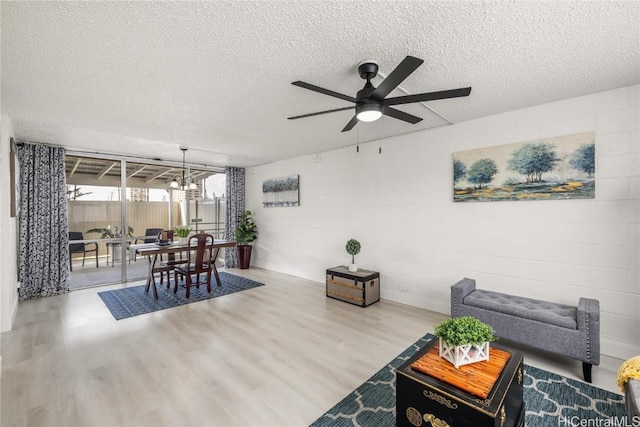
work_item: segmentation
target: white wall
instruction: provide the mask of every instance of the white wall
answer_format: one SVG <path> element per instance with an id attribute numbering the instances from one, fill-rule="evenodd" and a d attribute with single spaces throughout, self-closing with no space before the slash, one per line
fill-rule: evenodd
<path id="1" fill-rule="evenodd" d="M 7 115 L 3 113 L 0 118 L 0 174 L 1 178 L 0 199 L 0 244 L 0 333 L 11 329 L 16 315 L 18 302 L 17 288 L 18 286 L 16 260 L 16 219 L 10 216 L 10 199 L 12 190 L 10 183 L 10 139 L 13 135 L 11 123 Z"/>
<path id="2" fill-rule="evenodd" d="M 640 353 L 639 226 L 640 209 L 639 148 L 639 86 L 634 86 L 567 100 L 360 145 L 360 152 L 351 147 L 247 169 L 246 206 L 253 211 L 260 232 L 251 264 L 324 283 L 325 268 L 351 262 L 343 247 L 350 237 L 362 242 L 362 252 L 355 258 L 360 268 L 381 271 L 381 297 L 443 313 L 450 313 L 450 285 L 464 277 L 476 278 L 481 288 L 576 305 L 580 295 L 600 300 L 602 353 L 624 359 Z M 570 134 L 587 131 L 596 131 L 596 199 L 582 200 L 458 203 L 452 201 L 452 152 Z M 300 208 L 262 208 L 261 185 L 264 179 L 300 174 Z"/>

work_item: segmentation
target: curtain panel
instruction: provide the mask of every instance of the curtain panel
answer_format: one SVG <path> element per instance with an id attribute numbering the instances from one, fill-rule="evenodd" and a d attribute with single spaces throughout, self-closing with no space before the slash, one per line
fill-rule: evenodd
<path id="1" fill-rule="evenodd" d="M 227 194 L 226 209 L 225 238 L 229 240 L 235 240 L 235 230 L 239 223 L 239 217 L 245 210 L 245 169 L 236 167 L 227 167 L 225 171 L 226 173 L 226 196 Z M 238 260 L 236 248 L 225 248 L 225 267 L 238 267 Z"/>
<path id="2" fill-rule="evenodd" d="M 65 148 L 29 143 L 18 143 L 17 154 L 20 167 L 20 209 L 18 218 L 19 242 L 19 279 L 21 283 L 19 294 L 20 300 L 56 295 L 69 292 L 69 274 L 68 219 L 65 178 Z"/>

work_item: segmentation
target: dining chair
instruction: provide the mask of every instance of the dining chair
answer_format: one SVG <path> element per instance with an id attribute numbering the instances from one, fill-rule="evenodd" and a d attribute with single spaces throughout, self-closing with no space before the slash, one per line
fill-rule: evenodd
<path id="1" fill-rule="evenodd" d="M 211 277 L 213 266 L 212 261 L 214 237 L 210 234 L 202 233 L 191 236 L 188 241 L 187 254 L 187 262 L 183 265 L 176 265 L 174 271 L 174 278 L 175 284 L 173 293 L 177 293 L 179 282 L 178 277 L 185 279 L 186 293 L 186 298 L 190 298 L 190 287 L 192 283 L 192 276 L 196 275 L 195 287 L 199 289 L 200 281 L 200 275 L 206 273 L 207 292 L 211 293 Z"/>
<path id="2" fill-rule="evenodd" d="M 85 243 L 72 243 L 72 241 L 79 240 L 84 240 L 83 232 L 69 232 L 69 259 L 70 271 L 73 271 L 72 255 L 76 253 L 82 253 L 83 255 L 82 266 L 84 267 L 85 264 L 86 254 L 94 252 L 95 254 L 96 268 L 99 268 L 98 261 L 98 246 L 97 242 Z"/>
<path id="3" fill-rule="evenodd" d="M 176 258 L 176 253 L 171 253 L 167 254 L 167 261 L 165 262 L 160 258 L 161 262 L 156 266 L 152 270 L 152 274 L 160 273 L 160 284 L 163 284 L 164 279 L 164 275 L 166 272 L 167 284 L 167 288 L 171 287 L 170 286 L 170 273 L 176 268 L 174 267 L 178 265 L 187 263 L 188 260 L 182 256 L 182 252 L 177 253 L 180 257 Z M 159 239 L 173 241 L 173 230 L 165 230 L 158 235 Z"/>

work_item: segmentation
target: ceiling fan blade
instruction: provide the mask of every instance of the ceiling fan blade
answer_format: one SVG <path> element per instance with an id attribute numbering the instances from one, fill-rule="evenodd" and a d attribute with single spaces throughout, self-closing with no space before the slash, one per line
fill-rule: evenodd
<path id="1" fill-rule="evenodd" d="M 351 130 L 358 122 L 357 116 L 355 114 L 353 117 L 347 124 L 343 129 L 342 132 L 345 132 Z"/>
<path id="2" fill-rule="evenodd" d="M 323 88 L 304 82 L 300 81 L 292 82 L 292 85 L 298 86 L 303 88 L 327 95 L 331 96 L 351 102 L 355 103 L 357 101 L 356 98 Z"/>
<path id="3" fill-rule="evenodd" d="M 418 94 L 402 96 L 391 98 L 383 99 L 383 105 L 386 106 L 428 101 L 468 96 L 471 91 L 471 87 L 465 87 L 467 88 L 462 88 L 442 91 Z"/>
<path id="4" fill-rule="evenodd" d="M 407 56 L 384 80 L 371 94 L 369 98 L 378 100 L 382 100 L 407 78 L 412 73 L 424 62 L 423 60 L 412 56 Z"/>
<path id="5" fill-rule="evenodd" d="M 335 109 L 312 113 L 296 116 L 290 117 L 287 118 L 290 120 L 298 119 L 308 117 L 330 113 L 349 110 L 353 110 L 355 108 L 352 106 L 348 106 L 350 107 L 346 107 Z"/>
<path id="6" fill-rule="evenodd" d="M 415 124 L 423 120 L 422 118 L 415 116 L 393 108 L 389 107 L 383 107 L 383 114 L 413 124 Z"/>

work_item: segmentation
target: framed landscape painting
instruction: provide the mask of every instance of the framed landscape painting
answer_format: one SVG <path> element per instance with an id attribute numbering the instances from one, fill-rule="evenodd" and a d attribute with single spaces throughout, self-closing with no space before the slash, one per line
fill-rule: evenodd
<path id="1" fill-rule="evenodd" d="M 455 202 L 522 200 L 595 199 L 595 131 L 576 134 L 459 152 L 453 153 L 453 197 Z"/>
<path id="2" fill-rule="evenodd" d="M 269 179 L 263 182 L 263 207 L 282 207 L 299 206 L 299 175 L 291 175 L 293 176 Z"/>

